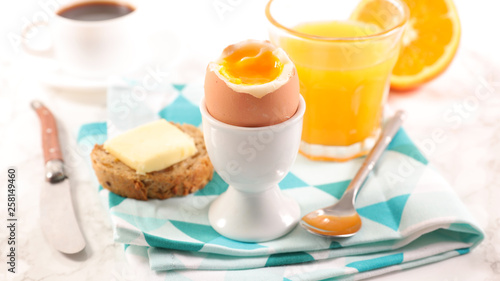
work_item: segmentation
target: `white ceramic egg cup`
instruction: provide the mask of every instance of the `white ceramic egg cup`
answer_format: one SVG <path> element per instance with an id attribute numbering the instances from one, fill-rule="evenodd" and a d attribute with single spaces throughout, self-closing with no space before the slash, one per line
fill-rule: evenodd
<path id="1" fill-rule="evenodd" d="M 301 95 L 297 112 L 288 120 L 275 125 L 262 127 L 242 127 L 230 125 L 217 120 L 208 113 L 204 98 L 201 102 L 200 108 L 202 116 L 204 137 L 209 157 L 216 171 L 230 187 L 212 203 L 209 210 L 209 220 L 213 228 L 222 235 L 231 239 L 246 242 L 258 242 L 271 240 L 285 235 L 295 227 L 300 217 L 300 208 L 294 200 L 284 195 L 278 187 L 278 183 L 285 177 L 295 160 L 300 143 L 303 117 L 305 110 L 305 102 Z"/>

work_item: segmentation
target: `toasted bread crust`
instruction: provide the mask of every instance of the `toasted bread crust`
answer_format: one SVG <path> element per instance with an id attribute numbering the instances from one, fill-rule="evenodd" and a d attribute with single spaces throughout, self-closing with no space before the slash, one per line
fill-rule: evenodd
<path id="1" fill-rule="evenodd" d="M 194 155 L 165 169 L 141 175 L 110 154 L 106 152 L 102 145 L 95 145 L 91 155 L 92 165 L 98 180 L 101 185 L 112 192 L 121 196 L 141 200 L 148 200 L 148 198 L 160 199 L 164 199 L 177 196 L 184 196 L 203 188 L 212 178 L 213 172 L 213 167 L 209 159 L 204 142 L 202 132 L 194 126 L 187 124 L 180 125 L 174 124 L 181 130 L 189 135 L 194 139 L 198 152 Z"/>

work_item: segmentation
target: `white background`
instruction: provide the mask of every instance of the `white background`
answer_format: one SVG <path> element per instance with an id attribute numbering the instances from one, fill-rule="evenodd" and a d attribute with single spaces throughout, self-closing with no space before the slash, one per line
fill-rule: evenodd
<path id="1" fill-rule="evenodd" d="M 498 37 L 500 2 L 492 0 L 456 0 L 462 26 L 462 40 L 457 56 L 448 70 L 437 79 L 414 91 L 404 94 L 390 94 L 389 103 L 394 108 L 404 108 L 410 115 L 404 127 L 437 169 L 447 179 L 486 233 L 486 240 L 470 254 L 427 266 L 381 277 L 376 280 L 446 280 L 450 281 L 475 280 L 500 280 L 500 151 L 500 43 Z M 8 39 L 20 34 L 25 23 L 44 11 L 44 3 L 58 2 L 25 0 L 20 1 L 3 1 L 0 10 L 0 167 L 17 166 L 19 170 L 19 240 L 17 280 L 128 280 L 121 274 L 129 270 L 124 262 L 122 246 L 112 243 L 112 234 L 106 212 L 100 203 L 94 187 L 88 179 L 88 171 L 78 157 L 72 158 L 75 205 L 88 245 L 86 254 L 72 259 L 60 254 L 46 244 L 38 224 L 38 184 L 43 178 L 38 119 L 29 107 L 29 100 L 36 98 L 45 102 L 59 118 L 63 141 L 70 151 L 74 144 L 78 127 L 84 123 L 105 120 L 105 105 L 102 93 L 84 93 L 43 87 L 37 80 L 43 66 L 37 65 Z M 171 78 L 183 82 L 200 78 L 209 60 L 217 57 L 222 49 L 231 43 L 250 38 L 263 39 L 267 38 L 264 10 L 265 1 L 235 0 L 139 1 L 139 7 L 145 16 L 144 33 L 164 32 L 158 56 L 173 56 L 182 59 L 177 66 L 180 74 Z M 430 144 L 435 131 L 443 131 L 446 138 L 442 142 Z M 5 257 L 6 241 L 4 229 L 0 233 L 0 254 Z M 488 88 L 492 95 L 480 101 L 473 95 Z M 0 262 L 0 279 L 4 281 L 5 263 Z M 450 114 L 460 117 L 458 123 L 445 119 Z M 0 221 L 4 221 L 5 211 L 0 207 Z M 5 192 L 1 192 L 0 201 L 5 202 Z M 456 108 L 466 108 L 461 116 Z M 0 179 L 4 182 L 5 175 L 0 170 Z M 224 7 L 228 10 L 217 10 L 215 6 Z"/>

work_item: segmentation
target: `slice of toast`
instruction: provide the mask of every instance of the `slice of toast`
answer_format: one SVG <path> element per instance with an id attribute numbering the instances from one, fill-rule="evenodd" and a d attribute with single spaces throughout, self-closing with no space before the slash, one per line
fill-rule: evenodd
<path id="1" fill-rule="evenodd" d="M 202 132 L 194 126 L 187 124 L 180 125 L 173 124 L 194 139 L 198 152 L 194 155 L 165 169 L 141 175 L 110 154 L 106 152 L 102 145 L 95 145 L 91 155 L 92 165 L 99 182 L 103 187 L 120 196 L 142 200 L 149 200 L 147 198 L 164 199 L 176 196 L 183 196 L 197 191 L 201 189 L 212 179 L 213 171 L 213 167 L 208 156 L 205 145 Z"/>

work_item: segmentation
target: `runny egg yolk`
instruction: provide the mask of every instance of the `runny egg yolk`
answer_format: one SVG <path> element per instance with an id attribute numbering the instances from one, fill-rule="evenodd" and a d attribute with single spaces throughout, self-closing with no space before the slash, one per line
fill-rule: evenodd
<path id="1" fill-rule="evenodd" d="M 233 50 L 226 50 L 231 53 L 222 60 L 220 72 L 230 82 L 234 84 L 239 84 L 254 85 L 267 83 L 273 81 L 282 73 L 283 65 L 277 56 L 273 54 L 272 50 L 269 46 L 258 44 L 248 44 Z"/>

